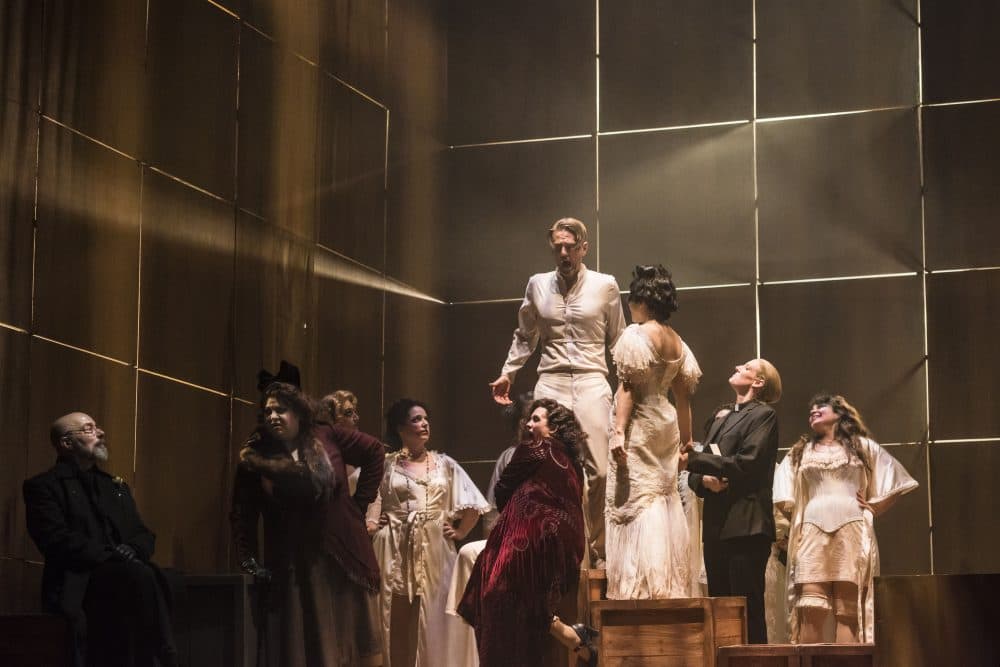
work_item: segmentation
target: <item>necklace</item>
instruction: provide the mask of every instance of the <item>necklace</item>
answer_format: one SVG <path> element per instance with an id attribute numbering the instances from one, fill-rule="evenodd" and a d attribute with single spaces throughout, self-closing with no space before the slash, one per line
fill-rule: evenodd
<path id="1" fill-rule="evenodd" d="M 417 463 L 427 460 L 428 456 L 428 449 L 423 449 L 419 454 L 415 455 L 407 447 L 403 447 L 400 451 L 399 456 L 401 459 Z"/>
<path id="2" fill-rule="evenodd" d="M 421 486 L 425 487 L 425 493 L 430 481 L 431 458 L 428 451 L 424 449 L 423 472 L 423 479 L 415 477 L 410 474 L 401 474 L 405 480 L 407 492 L 405 511 L 408 513 L 412 511 L 411 502 L 415 494 L 411 486 L 411 482 Z M 405 448 L 400 451 L 399 458 L 396 465 L 409 472 L 415 472 L 410 468 L 415 466 L 422 462 L 414 462 L 409 457 L 409 451 Z"/>
<path id="3" fill-rule="evenodd" d="M 549 453 L 554 463 L 558 466 L 563 469 L 568 469 L 569 465 L 568 461 L 565 465 L 564 465 L 559 462 L 555 455 L 554 449 L 550 448 Z"/>

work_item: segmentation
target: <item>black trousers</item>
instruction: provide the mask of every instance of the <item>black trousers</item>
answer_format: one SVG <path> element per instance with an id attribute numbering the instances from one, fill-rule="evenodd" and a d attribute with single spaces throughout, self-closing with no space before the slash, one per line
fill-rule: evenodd
<path id="1" fill-rule="evenodd" d="M 767 631 L 765 617 L 764 597 L 766 564 L 770 554 L 772 539 L 766 535 L 755 535 L 722 540 L 704 541 L 704 557 L 710 597 L 741 596 L 746 597 L 748 638 L 750 644 L 767 644 Z"/>
<path id="2" fill-rule="evenodd" d="M 136 560 L 131 562 L 109 561 L 98 566 L 91 572 L 83 607 L 86 618 L 86 664 L 90 667 L 152 667 L 156 665 L 172 665 L 176 660 L 176 649 L 174 645 L 168 606 L 160 573 L 152 566 Z"/>

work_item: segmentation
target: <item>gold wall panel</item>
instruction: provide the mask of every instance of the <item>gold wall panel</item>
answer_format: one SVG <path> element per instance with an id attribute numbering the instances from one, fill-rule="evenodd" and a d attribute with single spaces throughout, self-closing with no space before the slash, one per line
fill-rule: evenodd
<path id="1" fill-rule="evenodd" d="M 28 438 L 29 374 L 29 337 L 25 334 L 6 329 L 0 328 L 0 395 L 4 396 L 0 404 L 0 460 L 4 461 L 0 469 L 0 559 L 24 557 L 26 546 L 25 522 L 21 486 L 27 475 L 27 454 L 30 444 Z"/>
<path id="2" fill-rule="evenodd" d="M 362 418 L 361 429 L 379 435 L 382 384 L 383 316 L 383 292 L 373 287 L 348 283 L 331 278 L 317 277 L 316 291 L 315 370 L 303 379 L 303 383 L 316 398 L 338 389 L 347 389 L 354 392 L 359 402 L 358 408 Z"/>
<path id="3" fill-rule="evenodd" d="M 158 536 L 154 560 L 162 566 L 171 566 L 191 572 L 214 572 L 223 569 L 228 561 L 229 538 L 228 521 L 228 491 L 231 478 L 229 425 L 230 415 L 229 399 L 166 379 L 139 373 L 137 394 L 135 494 L 137 505 L 145 523 Z"/>
<path id="4" fill-rule="evenodd" d="M 449 184 L 450 211 L 444 241 L 448 252 L 445 265 L 446 287 L 445 298 L 450 301 L 522 298 L 528 277 L 534 273 L 554 270 L 555 264 L 548 245 L 547 231 L 554 221 L 563 217 L 575 217 L 587 224 L 590 237 L 588 257 L 583 261 L 591 268 L 597 268 L 598 244 L 594 164 L 594 142 L 591 138 L 559 141 L 457 149 L 452 151 Z"/>
<path id="5" fill-rule="evenodd" d="M 703 285 L 751 282 L 755 274 L 755 256 L 746 250 L 754 244 L 754 191 L 753 130 L 749 124 L 737 126 L 698 128 L 666 132 L 617 135 L 599 138 L 601 271 L 616 275 L 621 289 L 627 290 L 634 265 L 662 263 L 671 271 L 678 285 Z"/>
<path id="6" fill-rule="evenodd" d="M 34 109 L 38 107 L 39 88 L 41 83 L 42 55 L 42 32 L 44 4 L 35 0 L 6 0 L 0 7 L 0 23 L 5 27 L 0 33 L 0 74 L 2 81 L 0 88 L 0 99 L 24 105 Z"/>
<path id="7" fill-rule="evenodd" d="M 144 175 L 142 198 L 142 261 L 140 329 L 139 333 L 140 365 L 144 368 L 224 392 L 230 391 L 232 364 L 231 336 L 235 229 L 235 212 L 231 203 L 219 201 L 147 169 Z"/>
<path id="8" fill-rule="evenodd" d="M 996 573 L 1000 570 L 1000 534 L 993 491 L 996 471 L 1000 469 L 1000 442 L 964 442 L 949 444 L 932 444 L 930 448 L 932 513 L 934 525 L 934 560 L 936 573 L 950 574 Z"/>
<path id="9" fill-rule="evenodd" d="M 234 348 L 234 394 L 249 401 L 257 398 L 257 372 L 264 367 L 275 373 L 281 359 L 286 359 L 304 369 L 311 368 L 315 300 L 313 296 L 312 269 L 314 246 L 240 211 L 237 217 L 235 284 Z"/>
<path id="10" fill-rule="evenodd" d="M 143 0 L 48 0 L 44 3 L 35 0 L 35 4 L 45 7 L 45 84 L 41 110 L 48 116 L 134 157 L 139 155 L 143 138 L 150 129 L 146 115 L 149 95 L 145 73 L 146 53 L 147 3 Z"/>
<path id="11" fill-rule="evenodd" d="M 512 0 L 502 3 L 449 1 L 448 16 L 449 37 L 448 46 L 449 144 L 460 144 L 584 134 L 595 130 L 595 41 L 596 17 L 590 4 L 584 7 L 573 0 L 552 0 L 541 3 L 528 0 Z"/>
<path id="12" fill-rule="evenodd" d="M 0 105 L 0 322 L 27 329 L 31 324 L 32 260 L 35 174 L 34 169 L 38 132 L 37 115 L 27 105 L 4 101 Z"/>
<path id="13" fill-rule="evenodd" d="M 921 0 L 922 56 L 924 103 L 930 103 L 977 99 L 1000 98 L 1000 73 L 992 64 L 1000 60 L 1000 43 L 995 39 L 996 29 L 1000 22 L 1000 6 L 992 0 L 968 0 L 958 3 L 948 0 Z"/>
<path id="14" fill-rule="evenodd" d="M 725 0 L 621 0 L 600 3 L 600 130 L 611 131 L 749 119 L 753 113 L 753 3 L 730 3 Z"/>
<path id="15" fill-rule="evenodd" d="M 766 281 L 892 273 L 917 270 L 921 264 L 921 220 L 919 154 L 916 113 L 912 108 L 844 116 L 799 119 L 758 125 L 757 132 L 760 277 Z"/>
<path id="16" fill-rule="evenodd" d="M 453 349 L 448 346 L 446 323 L 448 306 L 393 294 L 386 296 L 385 325 L 384 394 L 382 414 L 376 415 L 377 433 L 384 432 L 384 414 L 396 399 L 406 397 L 421 399 L 436 408 L 435 439 L 441 438 L 437 444 L 446 446 L 447 424 L 453 411 L 447 369 L 452 360 Z"/>
<path id="17" fill-rule="evenodd" d="M 997 175 L 996 157 L 1000 152 L 1000 102 L 930 108 L 922 109 L 924 146 L 925 202 L 925 223 L 927 239 L 927 265 L 931 270 L 997 265 L 997 249 L 1000 245 L 1000 227 L 995 223 L 1000 217 L 1000 180 Z"/>
<path id="18" fill-rule="evenodd" d="M 462 304 L 451 306 L 447 309 L 449 359 L 447 364 L 449 397 L 446 405 L 437 411 L 444 414 L 448 443 L 442 448 L 456 459 L 494 459 L 511 443 L 508 424 L 501 407 L 494 402 L 488 384 L 498 376 L 504 363 L 517 322 L 518 301 L 486 304 Z M 511 391 L 511 397 L 533 390 L 537 378 L 536 371 L 539 355 L 535 353 L 516 376 Z"/>
<path id="19" fill-rule="evenodd" d="M 875 279 L 766 286 L 760 288 L 761 354 L 778 367 L 785 390 L 777 409 L 783 446 L 791 445 L 807 429 L 808 401 L 821 390 L 844 395 L 860 411 L 877 442 L 921 442 L 925 436 L 924 374 L 921 283 L 917 276 Z"/>
<path id="20" fill-rule="evenodd" d="M 146 69 L 148 95 L 145 106 L 142 157 L 157 167 L 222 197 L 230 199 L 234 196 L 234 170 L 236 135 L 237 53 L 238 24 L 236 19 L 204 0 L 149 0 L 147 24 Z"/>
<path id="21" fill-rule="evenodd" d="M 238 179 L 238 202 L 240 207 L 262 217 L 290 232 L 310 240 L 315 239 L 318 189 L 317 156 L 326 148 L 317 142 L 317 110 L 321 74 L 315 66 L 295 56 L 253 30 L 241 32 L 240 49 L 240 101 Z"/>
<path id="22" fill-rule="evenodd" d="M 324 245 L 380 271 L 385 267 L 385 162 L 386 110 L 329 77 L 323 77 L 320 94 L 317 162 L 319 189 L 317 193 L 318 215 L 317 240 Z"/>
<path id="23" fill-rule="evenodd" d="M 698 388 L 692 399 L 692 434 L 695 441 L 702 441 L 705 434 L 705 424 L 714 417 L 717 406 L 734 401 L 734 394 L 728 382 L 735 366 L 755 357 L 755 309 L 753 288 L 748 286 L 697 290 L 685 290 L 678 293 L 678 310 L 671 316 L 670 324 L 689 346 L 703 372 Z"/>
<path id="24" fill-rule="evenodd" d="M 403 0 L 391 0 L 389 12 L 389 30 L 392 37 L 388 46 L 388 89 L 387 100 L 390 110 L 388 141 L 386 273 L 437 297 L 443 295 L 442 270 L 447 254 L 439 241 L 445 234 L 447 227 L 447 176 L 448 150 L 445 143 L 447 102 L 447 27 L 444 0 L 429 0 L 420 4 Z"/>
<path id="25" fill-rule="evenodd" d="M 1000 315 L 992 304 L 1000 302 L 1000 271 L 977 272 L 931 275 L 927 278 L 928 360 L 930 400 L 930 428 L 933 439 L 994 438 L 1000 436 L 1000 413 L 992 386 L 994 373 L 1000 365 L 1000 356 L 996 343 L 1000 334 Z"/>
<path id="26" fill-rule="evenodd" d="M 757 23 L 757 112 L 759 117 L 767 117 L 915 105 L 918 97 L 918 40 L 916 0 L 827 0 L 803 3 L 789 3 L 778 0 L 761 0 L 755 4 Z"/>
<path id="27" fill-rule="evenodd" d="M 38 214 L 35 254 L 35 330 L 42 335 L 134 364 L 136 353 L 135 332 L 138 306 L 140 169 L 137 163 L 44 120 L 41 127 L 40 163 L 38 178 Z"/>

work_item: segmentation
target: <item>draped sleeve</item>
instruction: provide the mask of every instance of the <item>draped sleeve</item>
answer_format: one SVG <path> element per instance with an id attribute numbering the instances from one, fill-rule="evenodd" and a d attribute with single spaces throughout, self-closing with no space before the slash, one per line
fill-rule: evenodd
<path id="1" fill-rule="evenodd" d="M 516 447 L 511 459 L 503 471 L 494 489 L 495 493 L 495 501 L 497 509 L 502 512 L 507 503 L 520 485 L 527 479 L 534 474 L 544 459 L 548 455 L 549 447 L 546 442 L 536 443 L 529 439 L 525 439 Z"/>
<path id="2" fill-rule="evenodd" d="M 693 353 L 685 342 L 682 341 L 682 352 L 681 367 L 678 374 L 679 374 L 688 390 L 688 394 L 693 394 L 696 390 L 702 374 L 700 367 Z"/>
<path id="3" fill-rule="evenodd" d="M 899 462 L 883 448 L 872 440 L 866 438 L 863 442 L 868 452 L 872 479 L 868 486 L 868 503 L 878 503 L 894 495 L 900 495 L 910 492 L 919 485 Z"/>
<path id="4" fill-rule="evenodd" d="M 448 455 L 440 455 L 445 461 L 451 471 L 450 478 L 451 489 L 450 490 L 451 506 L 446 510 L 452 518 L 458 518 L 459 514 L 467 509 L 474 509 L 478 514 L 483 515 L 489 511 L 490 505 L 475 484 L 461 466 Z"/>
<path id="5" fill-rule="evenodd" d="M 794 504 L 794 474 L 792 466 L 792 456 L 787 454 L 777 468 L 774 475 L 772 493 L 774 506 L 786 515 L 790 515 Z"/>
<path id="6" fill-rule="evenodd" d="M 615 363 L 619 379 L 624 382 L 634 383 L 640 381 L 647 372 L 650 366 L 658 361 L 658 357 L 649 339 L 642 331 L 639 324 L 630 324 L 622 333 L 612 351 L 613 359 Z"/>

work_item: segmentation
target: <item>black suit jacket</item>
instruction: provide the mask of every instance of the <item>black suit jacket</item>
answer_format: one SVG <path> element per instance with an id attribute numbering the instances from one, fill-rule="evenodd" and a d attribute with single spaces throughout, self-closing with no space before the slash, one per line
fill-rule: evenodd
<path id="1" fill-rule="evenodd" d="M 704 440 L 705 452 L 689 452 L 688 464 L 689 476 L 688 485 L 704 500 L 703 523 L 703 542 L 762 534 L 774 539 L 775 531 L 772 503 L 772 487 L 778 444 L 778 429 L 775 411 L 768 405 L 757 401 L 742 405 L 739 411 L 728 418 L 717 418 L 709 426 Z M 729 479 L 729 487 L 721 493 L 715 493 L 702 486 L 702 475 L 710 475 Z M 708 451 L 708 443 L 717 443 L 721 455 L 714 455 Z"/>
<path id="2" fill-rule="evenodd" d="M 53 468 L 26 481 L 23 486 L 28 532 L 45 558 L 42 587 L 43 604 L 49 610 L 78 619 L 82 618 L 82 605 L 92 568 L 112 558 L 113 550 L 111 544 L 127 543 L 136 550 L 139 559 L 147 563 L 154 552 L 155 536 L 142 522 L 129 488 L 123 481 L 95 468 L 96 503 L 92 503 L 83 485 L 78 466 L 71 460 L 59 459 Z"/>

